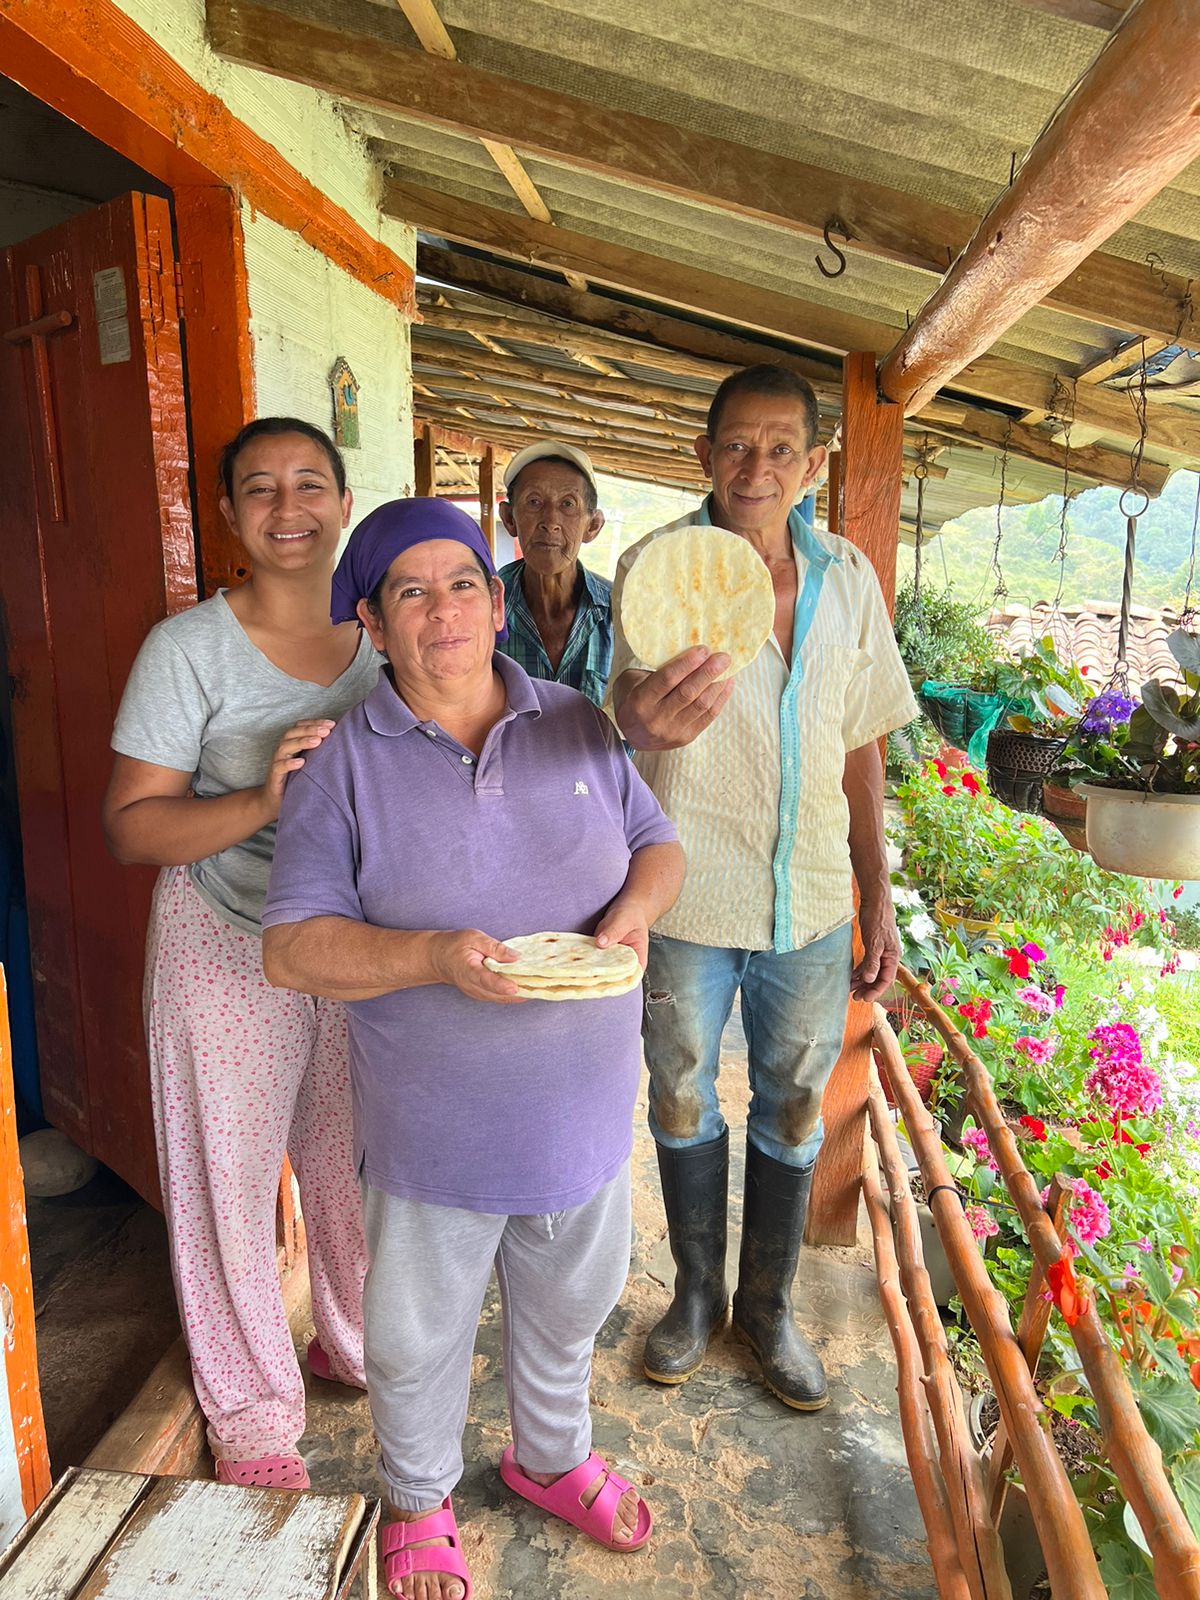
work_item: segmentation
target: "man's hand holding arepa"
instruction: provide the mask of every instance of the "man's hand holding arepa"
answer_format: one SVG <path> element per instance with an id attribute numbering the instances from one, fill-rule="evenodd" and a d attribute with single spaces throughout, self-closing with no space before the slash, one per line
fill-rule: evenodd
<path id="1" fill-rule="evenodd" d="M 713 722 L 732 694 L 733 678 L 719 681 L 730 665 L 730 657 L 724 651 L 711 654 L 703 644 L 684 651 L 651 673 L 632 669 L 622 674 L 613 691 L 617 724 L 628 743 L 636 750 L 657 751 L 676 749 L 688 745 Z"/>

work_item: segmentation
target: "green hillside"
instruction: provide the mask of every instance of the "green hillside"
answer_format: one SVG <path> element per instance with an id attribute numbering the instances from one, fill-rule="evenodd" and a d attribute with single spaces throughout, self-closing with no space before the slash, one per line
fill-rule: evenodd
<path id="1" fill-rule="evenodd" d="M 1200 478 L 1195 473 L 1177 472 L 1139 520 L 1133 603 L 1150 607 L 1181 606 L 1185 592 Z M 1063 604 L 1120 599 L 1126 524 L 1118 509 L 1119 490 L 1102 486 L 1079 495 L 1069 504 Z M 1059 570 L 1053 559 L 1059 543 L 1061 497 L 1053 496 L 1037 504 L 1005 508 L 1000 561 L 1011 605 L 1054 600 Z M 958 597 L 977 600 L 983 610 L 989 607 L 996 583 L 990 567 L 996 528 L 996 508 L 976 508 L 949 524 L 926 546 L 925 573 L 939 587 L 951 582 Z M 901 583 L 912 574 L 912 549 L 901 548 L 898 573 Z"/>

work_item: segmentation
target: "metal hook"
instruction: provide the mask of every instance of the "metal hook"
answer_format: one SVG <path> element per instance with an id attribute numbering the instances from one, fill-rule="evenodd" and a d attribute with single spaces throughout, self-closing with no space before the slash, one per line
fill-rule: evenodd
<path id="1" fill-rule="evenodd" d="M 830 236 L 835 231 L 841 235 L 844 243 L 849 243 L 853 235 L 844 223 L 836 214 L 827 219 L 823 227 L 824 244 L 838 260 L 838 266 L 832 270 L 826 266 L 819 254 L 814 259 L 819 270 L 826 279 L 838 278 L 846 271 L 847 258 Z"/>

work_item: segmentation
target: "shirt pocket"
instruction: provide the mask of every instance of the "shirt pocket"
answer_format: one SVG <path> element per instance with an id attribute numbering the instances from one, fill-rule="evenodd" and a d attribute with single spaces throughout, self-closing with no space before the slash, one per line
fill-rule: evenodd
<path id="1" fill-rule="evenodd" d="M 857 647 L 832 644 L 821 644 L 814 647 L 806 666 L 806 680 L 800 691 L 801 701 L 807 696 L 815 705 L 822 719 L 840 730 L 847 708 L 847 697 L 851 684 L 868 661 L 866 653 Z"/>

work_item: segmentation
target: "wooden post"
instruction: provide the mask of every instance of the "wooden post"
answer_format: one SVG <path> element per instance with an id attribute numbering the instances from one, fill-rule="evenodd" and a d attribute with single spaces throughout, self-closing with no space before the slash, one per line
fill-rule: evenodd
<path id="1" fill-rule="evenodd" d="M 840 449 L 830 452 L 829 459 L 827 489 L 827 526 L 830 533 L 841 533 L 841 502 L 842 454 Z"/>
<path id="2" fill-rule="evenodd" d="M 495 485 L 495 458 L 493 445 L 489 444 L 485 449 L 480 460 L 478 476 L 481 527 L 490 550 L 495 556 L 495 524 L 496 508 Z"/>
<path id="3" fill-rule="evenodd" d="M 436 495 L 436 431 L 432 423 L 425 422 L 414 441 L 415 490 L 417 497 L 432 497 Z"/>
<path id="4" fill-rule="evenodd" d="M 1081 78 L 1074 84 L 961 254 L 881 365 L 881 390 L 911 414 L 998 340 L 1031 308 L 1043 299 L 1053 304 L 1055 290 L 1109 237 L 1200 155 L 1200 118 L 1197 114 L 1196 84 L 1200 76 L 1200 39 L 1194 0 L 1158 0 L 1132 7 Z"/>
<path id="5" fill-rule="evenodd" d="M 855 352 L 845 357 L 840 475 L 842 534 L 866 554 L 875 568 L 889 611 L 894 603 L 903 453 L 903 408 L 877 399 L 875 355 Z M 867 1109 L 867 1087 L 873 1027 L 872 1007 L 851 1000 L 841 1054 L 827 1086 L 823 1106 L 825 1137 L 815 1172 L 807 1228 L 808 1243 L 850 1245 L 855 1244 Z M 861 955 L 861 943 L 855 930 L 855 960 Z"/>

